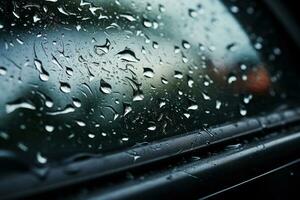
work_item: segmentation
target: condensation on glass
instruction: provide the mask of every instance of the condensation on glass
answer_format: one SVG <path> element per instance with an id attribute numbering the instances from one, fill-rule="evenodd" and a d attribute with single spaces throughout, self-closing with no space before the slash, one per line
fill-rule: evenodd
<path id="1" fill-rule="evenodd" d="M 128 0 L 113 1 L 103 0 L 44 0 L 0 1 L 0 149 L 35 163 L 44 165 L 79 153 L 104 153 L 109 151 L 212 126 L 275 109 L 289 98 L 287 79 L 288 70 L 283 70 L 289 65 L 287 52 L 280 44 L 271 22 L 250 0 L 239 4 L 234 1 L 204 0 L 172 0 L 154 0 L 150 1 Z M 260 28 L 255 25 L 262 16 L 266 22 L 266 26 Z"/>

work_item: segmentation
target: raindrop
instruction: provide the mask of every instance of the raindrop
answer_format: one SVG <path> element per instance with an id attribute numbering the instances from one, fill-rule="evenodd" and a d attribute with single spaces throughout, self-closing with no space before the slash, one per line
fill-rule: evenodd
<path id="1" fill-rule="evenodd" d="M 134 95 L 133 97 L 133 101 L 142 101 L 144 98 L 144 96 L 142 92 L 141 91 L 137 91 Z"/>
<path id="2" fill-rule="evenodd" d="M 0 138 L 4 139 L 5 140 L 9 139 L 9 135 L 6 133 L 2 131 L 0 131 Z"/>
<path id="3" fill-rule="evenodd" d="M 21 108 L 24 109 L 35 110 L 36 108 L 35 106 L 30 103 L 26 102 L 18 102 L 14 103 L 10 103 L 6 104 L 6 113 L 8 114 L 15 111 L 16 110 Z"/>
<path id="4" fill-rule="evenodd" d="M 111 85 L 102 79 L 100 81 L 100 91 L 105 94 L 110 94 L 112 92 L 112 88 Z"/>
<path id="5" fill-rule="evenodd" d="M 206 93 L 202 92 L 202 97 L 203 95 L 204 100 L 210 100 L 211 99 Z"/>
<path id="6" fill-rule="evenodd" d="M 151 131 L 155 131 L 156 130 L 156 126 L 154 122 L 150 122 L 150 126 L 146 128 Z"/>
<path id="7" fill-rule="evenodd" d="M 182 72 L 178 71 L 175 71 L 174 77 L 178 79 L 182 79 L 183 77 L 183 76 Z"/>
<path id="8" fill-rule="evenodd" d="M 162 77 L 161 80 L 162 83 L 164 84 L 168 84 L 168 80 Z"/>
<path id="9" fill-rule="evenodd" d="M 121 14 L 120 17 L 122 17 L 126 19 L 131 22 L 133 21 L 137 21 L 136 20 L 132 15 L 128 14 Z"/>
<path id="10" fill-rule="evenodd" d="M 192 105 L 188 107 L 188 110 L 197 110 L 198 109 L 198 105 L 194 104 L 196 105 Z"/>
<path id="11" fill-rule="evenodd" d="M 48 115 L 58 115 L 70 113 L 75 111 L 74 107 L 70 106 L 72 105 L 68 105 L 62 110 L 51 112 L 47 112 Z"/>
<path id="12" fill-rule="evenodd" d="M 158 43 L 154 41 L 152 44 L 152 46 L 155 50 L 156 49 L 160 46 L 159 45 Z"/>
<path id="13" fill-rule="evenodd" d="M 126 49 L 122 51 L 117 54 L 117 55 L 121 56 L 119 58 L 124 61 L 131 62 L 137 62 L 141 59 L 138 59 L 133 51 L 127 48 L 124 48 Z"/>
<path id="14" fill-rule="evenodd" d="M 69 67 L 66 67 L 66 73 L 70 76 L 74 75 L 73 74 L 73 69 Z"/>
<path id="15" fill-rule="evenodd" d="M 244 116 L 247 114 L 247 111 L 245 107 L 244 106 L 240 106 L 240 113 L 243 117 Z"/>
<path id="16" fill-rule="evenodd" d="M 33 21 L 34 23 L 39 21 L 40 20 L 42 19 L 38 16 L 36 15 L 33 16 Z"/>
<path id="17" fill-rule="evenodd" d="M 188 76 L 188 85 L 191 89 L 193 86 L 194 82 L 192 78 Z"/>
<path id="18" fill-rule="evenodd" d="M 190 43 L 185 40 L 183 40 L 182 43 L 182 47 L 185 49 L 189 49 L 191 47 Z"/>
<path id="19" fill-rule="evenodd" d="M 237 81 L 237 77 L 234 75 L 230 75 L 228 78 L 227 82 L 230 84 L 236 81 Z"/>
<path id="20" fill-rule="evenodd" d="M 28 151 L 28 147 L 24 144 L 20 142 L 17 144 L 17 145 L 19 149 L 21 149 L 23 151 Z"/>
<path id="21" fill-rule="evenodd" d="M 7 69 L 1 66 L 0 67 L 0 76 L 4 76 L 7 72 Z"/>
<path id="22" fill-rule="evenodd" d="M 71 91 L 71 87 L 68 83 L 64 82 L 60 82 L 60 90 L 64 93 L 70 93 Z"/>
<path id="23" fill-rule="evenodd" d="M 233 42 L 233 43 L 228 44 L 226 47 L 227 50 L 233 52 L 237 50 L 237 43 Z"/>
<path id="24" fill-rule="evenodd" d="M 154 77 L 154 73 L 153 69 L 149 68 L 144 68 L 144 70 L 143 75 L 148 78 L 150 78 Z"/>
<path id="25" fill-rule="evenodd" d="M 45 130 L 50 133 L 54 131 L 54 126 L 50 125 L 45 125 Z"/>
<path id="26" fill-rule="evenodd" d="M 164 5 L 159 4 L 159 11 L 161 12 L 165 12 L 165 10 L 166 10 Z"/>
<path id="27" fill-rule="evenodd" d="M 246 104 L 249 104 L 251 100 L 253 97 L 250 93 L 249 95 L 248 95 L 243 98 L 243 102 Z"/>
<path id="28" fill-rule="evenodd" d="M 130 105 L 131 104 L 123 103 L 123 108 L 124 112 L 123 110 L 123 116 L 125 116 L 132 111 L 132 109 Z"/>
<path id="29" fill-rule="evenodd" d="M 230 9 L 232 13 L 238 13 L 239 12 L 239 8 L 236 6 L 231 6 Z"/>
<path id="30" fill-rule="evenodd" d="M 263 47 L 261 43 L 258 42 L 254 44 L 255 49 L 259 50 L 263 49 L 261 48 Z"/>
<path id="31" fill-rule="evenodd" d="M 197 13 L 196 10 L 192 9 L 188 9 L 188 13 L 190 17 L 195 18 L 197 17 Z"/>
<path id="32" fill-rule="evenodd" d="M 47 162 L 47 158 L 43 157 L 39 151 L 36 156 L 38 162 L 42 164 L 45 164 Z"/>
<path id="33" fill-rule="evenodd" d="M 177 46 L 175 46 L 174 49 L 174 53 L 176 54 L 180 52 L 180 48 Z"/>
<path id="34" fill-rule="evenodd" d="M 147 19 L 143 19 L 143 25 L 147 28 L 153 27 L 152 26 L 152 22 Z"/>
<path id="35" fill-rule="evenodd" d="M 161 108 L 166 105 L 166 102 L 163 101 L 159 103 L 159 108 Z"/>
<path id="36" fill-rule="evenodd" d="M 101 45 L 95 45 L 94 47 L 94 51 L 97 55 L 101 56 L 108 53 L 109 51 L 110 46 L 111 44 L 109 40 L 107 38 L 105 44 Z"/>
<path id="37" fill-rule="evenodd" d="M 81 107 L 81 101 L 79 99 L 75 98 L 73 98 L 73 105 L 78 108 Z"/>
<path id="38" fill-rule="evenodd" d="M 86 126 L 85 122 L 77 120 L 76 122 L 78 125 L 78 126 L 82 127 Z"/>
<path id="39" fill-rule="evenodd" d="M 221 101 L 217 100 L 216 101 L 216 109 L 219 110 L 220 109 L 222 104 Z"/>
<path id="40" fill-rule="evenodd" d="M 41 61 L 36 59 L 34 60 L 34 64 L 36 68 L 39 72 L 40 74 L 39 76 L 40 80 L 44 81 L 48 81 L 49 80 L 49 76 L 48 72 L 44 69 Z"/>

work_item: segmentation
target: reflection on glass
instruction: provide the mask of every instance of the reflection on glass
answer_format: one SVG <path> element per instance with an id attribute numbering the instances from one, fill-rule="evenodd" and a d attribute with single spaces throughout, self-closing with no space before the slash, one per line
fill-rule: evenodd
<path id="1" fill-rule="evenodd" d="M 22 1 L 0 2 L 0 149 L 12 152 L 33 162 L 44 165 L 56 159 L 63 159 L 78 153 L 103 153 L 121 148 L 223 123 L 271 110 L 282 104 L 288 96 L 284 80 L 284 73 L 279 63 L 285 61 L 285 53 L 278 44 L 269 42 L 270 38 L 263 38 L 244 25 L 239 23 L 238 13 L 243 13 L 249 20 L 256 11 L 252 6 L 242 9 L 235 5 L 229 6 L 218 0 L 190 1 L 179 0 L 171 2 L 162 0 L 147 2 L 135 0 L 113 1 L 82 0 L 70 1 L 65 0 L 51 1 L 26 0 Z M 264 43 L 268 43 L 269 54 L 263 53 Z"/>

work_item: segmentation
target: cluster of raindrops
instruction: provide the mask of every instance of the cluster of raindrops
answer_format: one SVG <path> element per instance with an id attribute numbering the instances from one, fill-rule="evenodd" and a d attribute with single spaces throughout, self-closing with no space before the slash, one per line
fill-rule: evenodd
<path id="1" fill-rule="evenodd" d="M 24 1 L 13 1 L 11 15 L 0 22 L 1 39 L 0 44 L 0 88 L 4 94 L 0 97 L 1 107 L 0 139 L 9 140 L 12 132 L 22 138 L 28 133 L 28 137 L 21 141 L 13 141 L 18 150 L 25 152 L 34 151 L 35 159 L 39 164 L 47 164 L 49 150 L 32 145 L 30 136 L 44 144 L 51 141 L 51 148 L 68 148 L 75 152 L 83 150 L 97 151 L 116 148 L 121 145 L 131 145 L 149 139 L 165 137 L 169 135 L 179 134 L 206 126 L 244 117 L 251 113 L 248 109 L 262 93 L 275 94 L 270 85 L 281 78 L 280 72 L 271 77 L 258 55 L 264 48 L 265 39 L 261 36 L 254 35 L 250 44 L 246 35 L 234 17 L 244 12 L 251 16 L 255 10 L 251 6 L 245 10 L 236 5 L 227 7 L 220 2 L 197 2 L 189 3 L 182 1 L 174 2 L 174 8 L 158 1 L 151 2 L 131 1 L 126 3 L 121 1 L 91 2 L 83 0 L 74 2 L 55 0 L 47 0 L 42 3 L 32 3 Z M 277 46 L 272 49 L 269 57 L 274 60 L 282 55 L 282 49 Z M 56 142 L 63 138 L 64 142 Z"/>

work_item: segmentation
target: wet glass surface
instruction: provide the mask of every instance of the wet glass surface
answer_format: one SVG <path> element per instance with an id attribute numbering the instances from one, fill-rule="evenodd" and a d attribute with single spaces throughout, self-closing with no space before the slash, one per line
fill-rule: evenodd
<path id="1" fill-rule="evenodd" d="M 185 133 L 191 131 L 271 111 L 280 107 L 286 106 L 288 102 L 299 99 L 297 77 L 293 67 L 297 67 L 291 58 L 291 49 L 286 47 L 285 37 L 281 30 L 276 29 L 273 18 L 261 10 L 261 6 L 251 1 L 244 2 L 210 0 L 194 1 L 178 0 L 174 1 L 154 0 L 150 2 L 134 0 L 111 1 L 89 0 L 82 1 L 52 0 L 0 1 L 0 149 L 17 155 L 33 163 L 45 164 L 80 153 L 104 153 L 138 144 Z"/>

